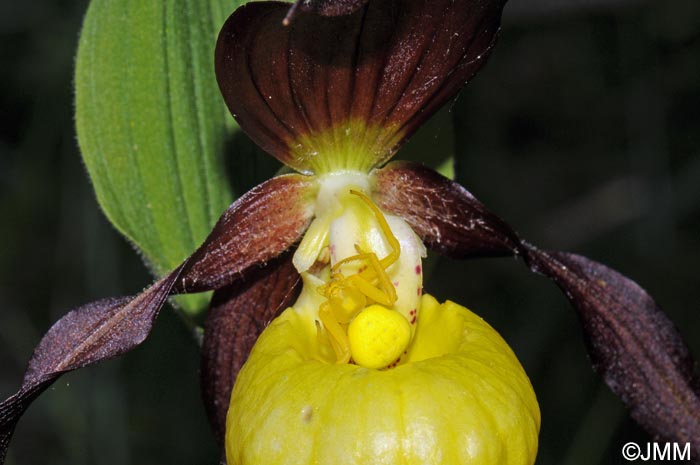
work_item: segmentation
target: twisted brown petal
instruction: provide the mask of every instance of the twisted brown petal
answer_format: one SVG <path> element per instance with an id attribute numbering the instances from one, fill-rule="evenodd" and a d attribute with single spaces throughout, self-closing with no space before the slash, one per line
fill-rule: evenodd
<path id="1" fill-rule="evenodd" d="M 582 256 L 560 252 L 545 252 L 520 240 L 508 225 L 488 210 L 463 187 L 420 165 L 403 163 L 395 163 L 374 172 L 374 198 L 384 210 L 404 217 L 427 244 L 444 254 L 459 258 L 487 255 L 514 255 L 522 257 L 531 270 L 549 277 L 559 286 L 577 311 L 582 324 L 589 353 L 595 368 L 614 392 L 619 395 L 630 410 L 632 417 L 655 437 L 684 444 L 689 442 L 693 451 L 700 451 L 700 394 L 693 382 L 693 362 L 687 346 L 672 323 L 648 294 L 637 284 L 613 270 Z"/>
<path id="2" fill-rule="evenodd" d="M 347 168 L 366 170 L 388 159 L 418 127 L 457 92 L 484 64 L 497 36 L 504 0 L 372 0 L 352 14 L 332 17 L 300 11 L 288 28 L 281 25 L 290 4 L 271 2 L 251 2 L 239 8 L 226 22 L 218 39 L 215 62 L 217 79 L 227 105 L 244 130 L 264 149 L 286 164 L 302 172 L 318 172 Z"/>
<path id="3" fill-rule="evenodd" d="M 577 311 L 583 327 L 588 350 L 595 369 L 630 409 L 632 417 L 656 437 L 671 442 L 690 443 L 695 460 L 700 449 L 700 394 L 692 388 L 693 360 L 688 348 L 673 324 L 648 294 L 634 282 L 610 268 L 578 255 L 561 252 L 545 252 L 525 244 L 527 252 L 525 258 L 531 270 L 549 277 L 560 287 Z"/>
<path id="4" fill-rule="evenodd" d="M 4 458 L 17 422 L 29 405 L 62 374 L 129 351 L 144 341 L 149 334 L 156 317 L 181 271 L 181 266 L 134 298 L 125 297 L 106 299 L 92 303 L 71 311 L 58 321 L 47 333 L 36 348 L 27 368 L 23 382 L 18 392 L 0 404 L 0 464 L 4 463 Z"/>
<path id="5" fill-rule="evenodd" d="M 178 268 L 136 296 L 101 300 L 70 311 L 51 328 L 39 343 L 30 361 L 21 386 L 17 393 L 0 403 L 0 465 L 4 462 L 5 453 L 17 422 L 31 402 L 62 374 L 130 351 L 144 341 L 150 332 L 154 321 L 168 296 L 174 293 L 197 292 L 227 285 L 252 273 L 257 276 L 258 266 L 272 260 L 293 245 L 302 235 L 313 215 L 314 183 L 299 174 L 274 178 L 258 186 L 239 199 L 226 211 L 202 246 Z"/>
<path id="6" fill-rule="evenodd" d="M 291 263 L 292 254 L 288 253 L 258 269 L 230 286 L 220 289 L 214 294 L 205 324 L 204 339 L 202 354 L 201 382 L 204 401 L 210 423 L 221 446 L 223 446 L 226 418 L 232 388 L 238 372 L 247 359 L 248 355 L 259 335 L 267 324 L 296 299 L 300 290 L 300 277 Z"/>

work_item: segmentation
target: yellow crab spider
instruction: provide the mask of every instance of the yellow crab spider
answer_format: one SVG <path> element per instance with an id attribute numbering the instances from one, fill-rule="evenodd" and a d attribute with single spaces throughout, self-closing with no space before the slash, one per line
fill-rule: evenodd
<path id="1" fill-rule="evenodd" d="M 372 211 L 392 251 L 380 260 L 374 252 L 364 252 L 356 245 L 357 254 L 338 261 L 331 269 L 331 277 L 328 283 L 319 288 L 319 292 L 328 299 L 320 306 L 319 317 L 329 335 L 329 339 L 336 356 L 337 364 L 347 363 L 351 357 L 350 342 L 344 325 L 351 323 L 356 316 L 368 306 L 368 301 L 387 307 L 392 307 L 397 299 L 396 291 L 387 273 L 386 269 L 396 262 L 400 255 L 400 244 L 392 232 L 382 213 L 364 193 L 350 189 L 351 194 L 358 196 Z M 341 268 L 350 262 L 362 262 L 366 266 L 356 273 L 349 276 L 342 275 Z"/>
<path id="2" fill-rule="evenodd" d="M 395 260 L 384 266 L 375 253 L 369 252 L 363 252 L 338 262 L 333 268 L 331 275 L 331 280 L 325 287 L 329 288 L 328 295 L 334 295 L 334 287 L 340 286 L 347 287 L 349 286 L 358 289 L 362 294 L 375 302 L 388 307 L 393 306 L 396 300 L 396 291 L 385 269 L 392 264 Z M 354 261 L 367 261 L 366 266 L 362 271 L 347 277 L 337 270 L 339 266 Z M 377 285 L 372 284 L 376 279 Z"/>

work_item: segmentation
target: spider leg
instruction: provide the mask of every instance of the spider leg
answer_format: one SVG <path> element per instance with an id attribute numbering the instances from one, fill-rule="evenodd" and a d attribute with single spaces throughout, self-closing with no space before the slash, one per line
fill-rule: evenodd
<path id="1" fill-rule="evenodd" d="M 380 260 L 373 253 L 366 257 L 369 263 L 369 267 L 364 271 L 373 272 L 367 277 L 364 272 L 353 275 L 347 278 L 347 282 L 369 298 L 379 304 L 389 308 L 393 306 L 397 298 L 395 289 L 389 277 L 384 268 L 382 268 Z M 378 281 L 376 286 L 373 281 L 376 279 Z"/>
<path id="2" fill-rule="evenodd" d="M 362 253 L 345 258 L 335 263 L 332 268 L 332 273 L 339 273 L 339 268 L 347 264 L 357 261 L 370 260 L 373 256 L 376 260 L 376 254 L 369 252 L 365 252 L 367 253 Z M 363 273 L 363 271 L 359 273 Z"/>
<path id="3" fill-rule="evenodd" d="M 345 331 L 335 317 L 331 301 L 327 301 L 322 304 L 319 311 L 319 316 L 324 326 L 328 332 L 331 345 L 336 355 L 336 364 L 342 364 L 348 363 L 351 355 L 348 337 Z"/>
<path id="4" fill-rule="evenodd" d="M 382 267 L 385 269 L 387 268 L 397 261 L 400 255 L 400 244 L 396 237 L 393 234 L 384 216 L 377 206 L 373 203 L 371 199 L 362 192 L 350 189 L 350 193 L 359 197 L 365 202 L 368 207 L 372 210 L 387 241 L 392 250 L 390 253 L 381 260 Z"/>
<path id="5" fill-rule="evenodd" d="M 381 261 L 375 253 L 364 251 L 359 245 L 355 245 L 357 254 L 338 261 L 331 268 L 331 277 L 329 282 L 318 288 L 318 292 L 328 299 L 320 305 L 319 318 L 326 330 L 338 364 L 347 363 L 352 356 L 348 336 L 344 326 L 351 322 L 356 315 L 366 307 L 368 299 L 388 308 L 393 307 L 397 299 L 396 291 L 386 270 L 400 258 L 400 244 L 392 232 L 383 214 L 365 194 L 351 189 L 350 194 L 357 195 L 372 210 L 391 250 Z M 360 266 L 365 265 L 363 270 L 346 277 L 340 270 L 343 266 L 354 262 L 360 262 Z"/>

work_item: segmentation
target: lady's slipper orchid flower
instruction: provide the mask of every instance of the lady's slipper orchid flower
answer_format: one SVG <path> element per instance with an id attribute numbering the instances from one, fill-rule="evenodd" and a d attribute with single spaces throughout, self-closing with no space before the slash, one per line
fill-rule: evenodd
<path id="1" fill-rule="evenodd" d="M 700 396 L 692 378 L 692 358 L 675 328 L 645 291 L 621 274 L 586 258 L 568 253 L 543 251 L 521 240 L 514 231 L 458 184 L 421 165 L 387 161 L 419 126 L 454 95 L 485 63 L 498 33 L 504 0 L 321 0 L 294 4 L 255 1 L 238 9 L 224 25 L 216 49 L 216 73 L 225 102 L 243 129 L 262 148 L 299 173 L 279 176 L 259 185 L 230 205 L 202 246 L 180 266 L 135 297 L 105 299 L 71 311 L 51 328 L 35 350 L 19 391 L 0 405 L 0 464 L 17 421 L 29 404 L 61 374 L 131 350 L 146 338 L 161 306 L 171 294 L 216 290 L 206 324 L 203 351 L 203 379 L 208 412 L 217 435 L 225 444 L 229 464 L 326 463 L 532 463 L 536 452 L 540 413 L 529 382 L 513 353 L 494 330 L 462 306 L 449 302 L 441 304 L 421 291 L 424 246 L 453 257 L 517 256 L 532 270 L 551 278 L 565 293 L 580 316 L 594 365 L 631 410 L 631 415 L 655 437 L 689 443 L 694 451 L 700 450 Z M 232 385 L 252 346 L 251 356 Z"/>

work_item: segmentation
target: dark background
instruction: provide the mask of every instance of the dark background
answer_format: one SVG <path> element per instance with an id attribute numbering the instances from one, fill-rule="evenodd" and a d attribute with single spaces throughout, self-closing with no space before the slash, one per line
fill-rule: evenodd
<path id="1" fill-rule="evenodd" d="M 438 148 L 453 147 L 459 158 L 458 179 L 530 241 L 542 247 L 574 251 L 610 265 L 637 281 L 657 299 L 679 328 L 696 356 L 700 356 L 700 281 L 697 268 L 700 251 L 700 2 L 694 0 L 653 1 L 513 0 L 508 4 L 502 37 L 488 66 L 466 89 L 448 113 L 417 136 L 410 149 L 428 158 L 441 155 Z M 137 256 L 101 215 L 78 153 L 73 124 L 72 66 L 85 1 L 1 1 L 0 11 L 0 399 L 15 391 L 33 347 L 50 325 L 70 308 L 106 296 L 132 294 L 152 280 Z M 197 345 L 173 312 L 166 308 L 147 343 L 126 356 L 62 378 L 27 412 L 16 433 L 6 464 L 106 464 L 215 464 L 217 455 L 199 400 Z M 442 300 L 449 298 L 469 306 L 497 328 L 514 348 L 535 386 L 543 416 L 538 465 L 621 464 L 620 448 L 627 442 L 651 440 L 631 422 L 622 406 L 589 367 L 576 317 L 556 287 L 511 259 L 460 262 L 439 259 L 425 288 Z"/>

